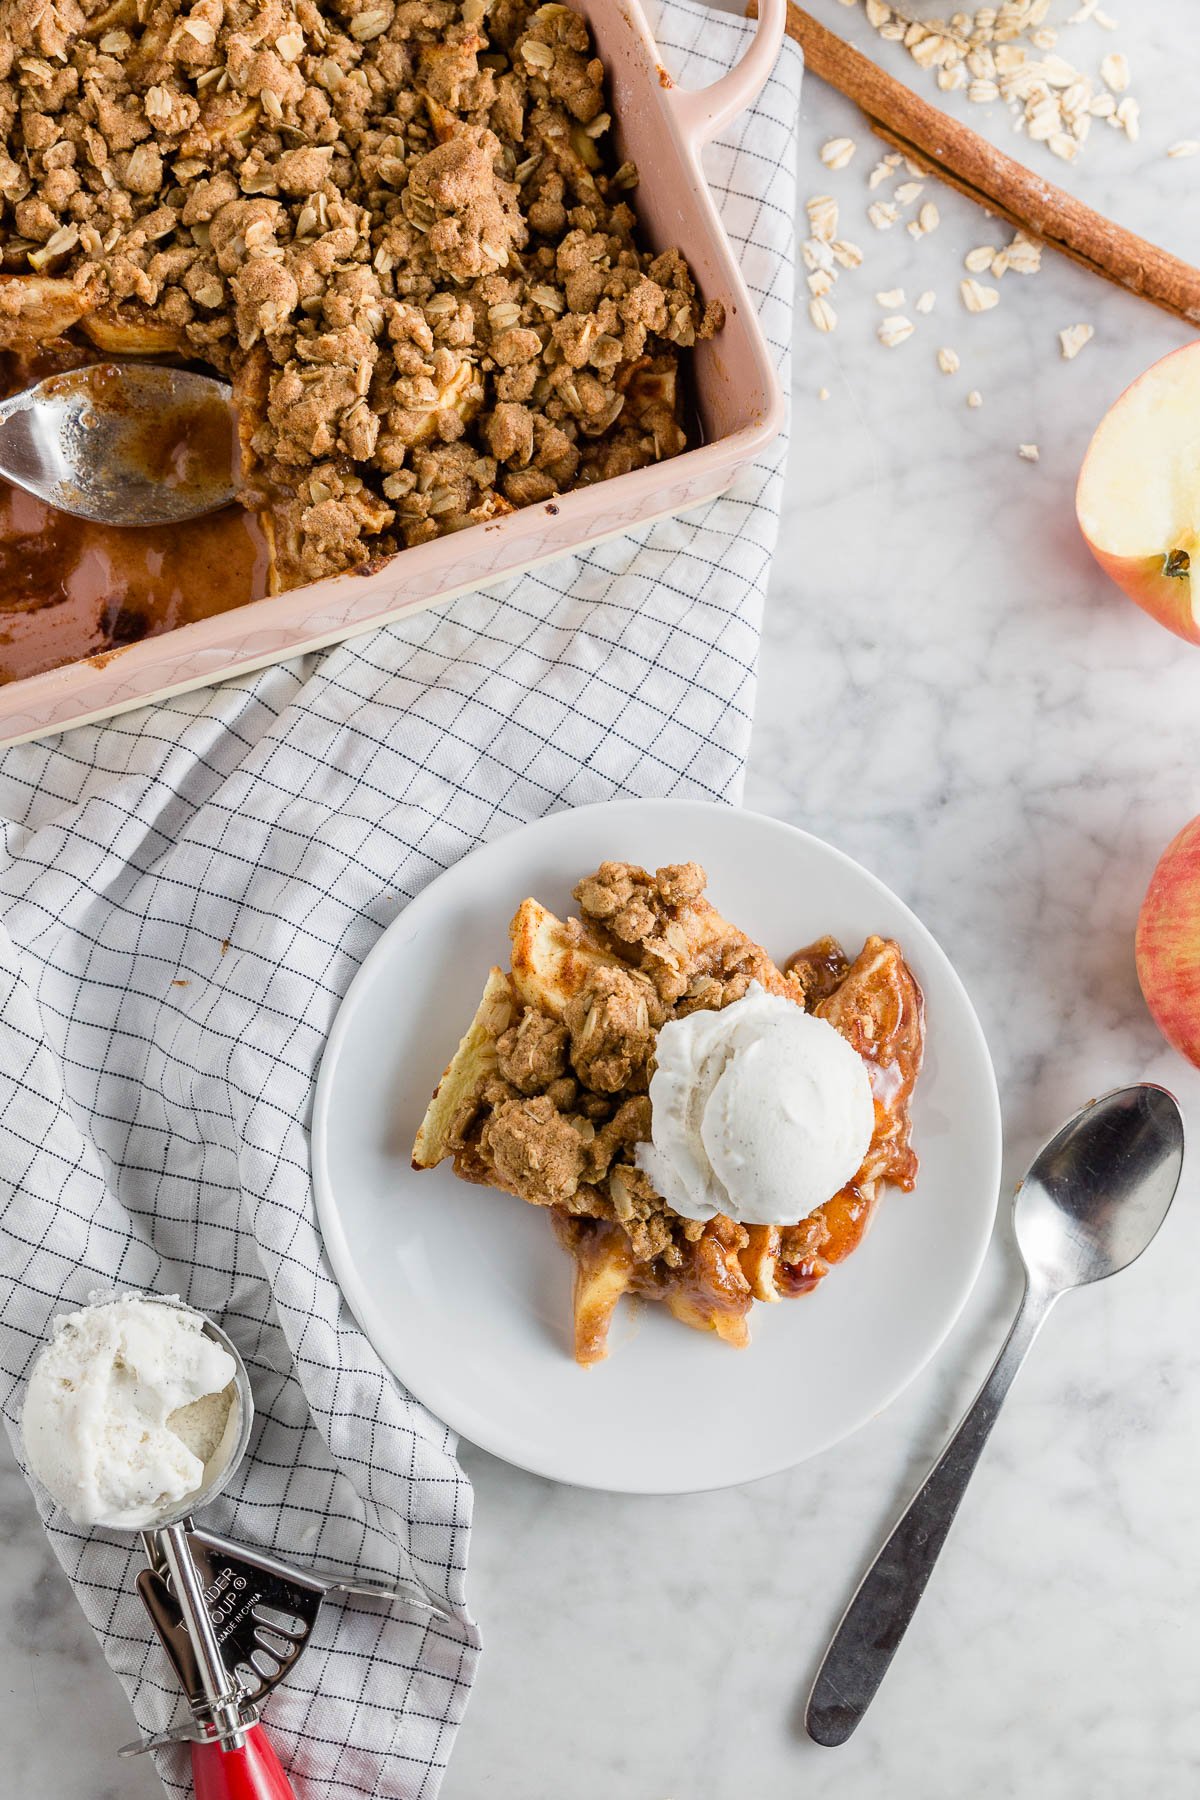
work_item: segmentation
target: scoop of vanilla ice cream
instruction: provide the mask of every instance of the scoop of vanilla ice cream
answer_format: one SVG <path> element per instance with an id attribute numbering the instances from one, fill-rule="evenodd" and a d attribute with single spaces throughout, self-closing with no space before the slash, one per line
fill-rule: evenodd
<path id="1" fill-rule="evenodd" d="M 28 1468 L 78 1524 L 140 1530 L 168 1514 L 204 1483 L 206 1461 L 230 1449 L 228 1427 L 235 1408 L 235 1363 L 226 1350 L 205 1333 L 203 1315 L 169 1301 L 131 1294 L 55 1319 L 52 1337 L 39 1355 L 30 1376 L 22 1416 L 22 1436 Z"/>
<path id="2" fill-rule="evenodd" d="M 720 1011 L 699 1011 L 664 1024 L 658 1035 L 651 1085 L 651 1142 L 637 1145 L 636 1161 L 671 1207 L 685 1217 L 705 1221 L 719 1212 L 745 1223 L 795 1223 L 826 1202 L 854 1176 L 863 1162 L 874 1128 L 874 1106 L 866 1063 L 829 1023 L 753 982 L 743 997 Z"/>

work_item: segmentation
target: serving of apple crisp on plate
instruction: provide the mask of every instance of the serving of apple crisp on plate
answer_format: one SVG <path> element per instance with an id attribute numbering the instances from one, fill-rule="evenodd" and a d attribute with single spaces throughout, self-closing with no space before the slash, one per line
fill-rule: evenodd
<path id="1" fill-rule="evenodd" d="M 359 969 L 335 1021 L 318 1082 L 312 1129 L 314 1183 L 325 1247 L 348 1302 L 379 1352 L 407 1388 L 474 1443 L 540 1474 L 602 1488 L 665 1493 L 747 1480 L 816 1453 L 880 1411 L 930 1357 L 965 1303 L 989 1238 L 999 1176 L 999 1112 L 986 1044 L 959 980 L 926 928 L 886 887 L 828 845 L 780 823 L 720 805 L 626 800 L 553 814 L 471 852 L 411 899 Z M 504 919 L 513 920 L 510 958 L 495 959 Z"/>
<path id="2" fill-rule="evenodd" d="M 918 1163 L 910 1144 L 910 1106 L 925 1043 L 922 994 L 897 943 L 871 935 L 852 963 L 828 936 L 793 957 L 784 970 L 704 898 L 705 872 L 695 861 L 647 870 L 608 860 L 573 889 L 582 917 L 562 921 L 528 898 L 511 921 L 512 972 L 492 968 L 473 1021 L 444 1075 L 415 1139 L 413 1167 L 428 1170 L 449 1156 L 457 1174 L 548 1208 L 558 1237 L 575 1260 L 574 1348 L 581 1365 L 604 1358 L 613 1310 L 624 1292 L 662 1301 L 677 1319 L 739 1347 L 746 1343 L 749 1306 L 808 1292 L 860 1242 L 885 1181 L 912 1188 Z"/>
<path id="3" fill-rule="evenodd" d="M 219 525 L 201 520 L 169 545 L 177 563 L 193 548 L 196 580 L 181 565 L 162 577 L 162 533 L 96 534 L 31 503 L 4 510 L 0 604 L 13 653 L 0 666 L 9 677 L 117 645 L 252 598 L 379 563 L 399 550 L 675 455 L 688 445 L 683 360 L 691 344 L 721 328 L 721 300 L 702 304 L 679 250 L 649 251 L 636 234 L 637 168 L 614 153 L 604 71 L 584 19 L 567 5 L 492 0 L 8 0 L 0 46 L 0 342 L 9 390 L 80 361 L 144 355 L 199 363 L 231 378 L 242 443 L 244 506 Z M 58 635 L 21 619 L 58 610 Z"/>

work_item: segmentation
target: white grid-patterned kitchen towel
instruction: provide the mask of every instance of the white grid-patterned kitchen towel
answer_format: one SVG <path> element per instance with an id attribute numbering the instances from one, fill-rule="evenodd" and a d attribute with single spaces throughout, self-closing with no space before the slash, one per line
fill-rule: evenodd
<path id="1" fill-rule="evenodd" d="M 250 1368 L 259 1416 L 250 1458 L 206 1521 L 234 1538 L 378 1579 L 413 1577 L 440 1609 L 331 1604 L 297 1672 L 269 1701 L 266 1719 L 282 1759 L 309 1800 L 435 1795 L 468 1694 L 479 1646 L 463 1593 L 472 1497 L 449 1432 L 396 1384 L 354 1325 L 330 1273 L 313 1212 L 306 1129 L 319 1057 L 340 997 L 395 909 L 470 848 L 552 808 L 632 794 L 737 798 L 749 736 L 761 607 L 781 500 L 782 443 L 719 501 L 329 651 L 0 756 L 0 1392 L 14 1445 L 24 1376 L 54 1314 L 113 1287 L 173 1292 L 224 1322 Z M 711 152 L 710 176 L 786 385 L 792 306 L 798 55 L 790 45 L 758 103 Z M 38 1495 L 49 1536 L 145 1733 L 179 1720 L 177 1687 L 132 1590 L 139 1551 L 115 1534 L 81 1532 Z M 743 51 L 747 26 L 684 0 L 669 0 L 658 13 L 665 58 L 686 86 L 713 81 Z M 183 1754 L 164 1751 L 159 1767 L 172 1794 L 188 1791 Z"/>

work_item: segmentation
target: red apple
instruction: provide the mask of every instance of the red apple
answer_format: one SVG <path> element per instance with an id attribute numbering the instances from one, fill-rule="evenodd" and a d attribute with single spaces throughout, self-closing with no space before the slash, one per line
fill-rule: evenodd
<path id="1" fill-rule="evenodd" d="M 1139 915 L 1135 945 L 1138 978 L 1150 1013 L 1168 1041 L 1190 1061 L 1200 1067 L 1200 817 L 1190 822 L 1168 846 L 1155 869 Z"/>
<path id="2" fill-rule="evenodd" d="M 1200 643 L 1200 585 L 1192 585 L 1200 573 L 1200 340 L 1162 358 L 1122 393 L 1100 423 L 1085 455 L 1076 491 L 1076 514 L 1085 539 L 1098 562 L 1132 600 L 1163 625 L 1191 643 Z"/>

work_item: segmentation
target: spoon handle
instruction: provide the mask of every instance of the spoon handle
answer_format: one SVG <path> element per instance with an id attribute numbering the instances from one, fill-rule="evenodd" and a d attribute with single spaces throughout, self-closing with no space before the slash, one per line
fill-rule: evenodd
<path id="1" fill-rule="evenodd" d="M 983 1386 L 935 1466 L 879 1552 L 852 1599 L 821 1664 L 805 1711 L 806 1730 L 817 1743 L 831 1747 L 844 1743 L 853 1733 L 878 1689 L 916 1609 L 1007 1392 L 1057 1295 L 1027 1286 L 1016 1319 Z"/>

